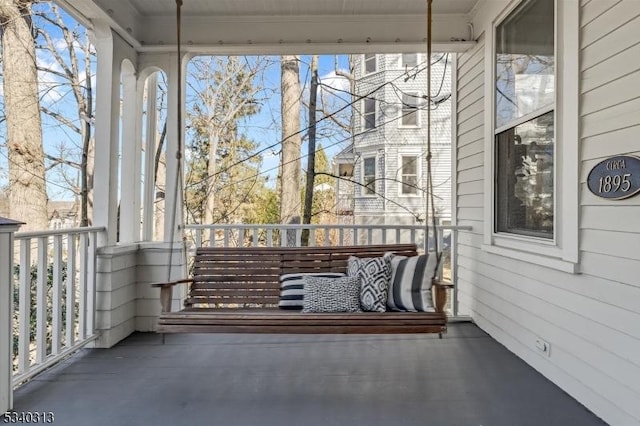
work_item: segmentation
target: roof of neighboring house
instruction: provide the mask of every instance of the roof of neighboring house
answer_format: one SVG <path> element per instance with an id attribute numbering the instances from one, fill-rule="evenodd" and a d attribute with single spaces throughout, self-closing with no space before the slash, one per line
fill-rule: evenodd
<path id="1" fill-rule="evenodd" d="M 77 216 L 78 212 L 77 205 L 75 201 L 68 201 L 50 200 L 47 205 L 48 218 L 51 219 L 55 217 L 73 217 Z"/>
<path id="2" fill-rule="evenodd" d="M 334 155 L 333 160 L 335 162 L 353 162 L 354 158 L 354 148 L 353 143 L 346 147 L 346 148 Z"/>

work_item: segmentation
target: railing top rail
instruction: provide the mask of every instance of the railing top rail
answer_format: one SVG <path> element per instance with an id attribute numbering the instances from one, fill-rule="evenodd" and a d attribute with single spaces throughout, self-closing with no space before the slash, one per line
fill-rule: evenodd
<path id="1" fill-rule="evenodd" d="M 88 227 L 70 228 L 64 229 L 46 230 L 38 231 L 18 232 L 14 235 L 16 240 L 25 239 L 52 236 L 59 235 L 80 234 L 94 232 L 101 232 L 107 229 L 104 227 L 96 227 Z"/>
<path id="2" fill-rule="evenodd" d="M 287 224 L 188 224 L 183 227 L 190 230 L 205 229 L 232 229 L 245 228 L 249 229 L 253 228 L 272 229 L 315 229 L 313 228 L 323 229 L 327 228 L 334 229 L 388 229 L 392 230 L 399 229 L 406 229 L 425 230 L 425 225 L 341 225 L 333 224 L 297 224 L 293 225 Z M 440 230 L 471 230 L 472 226 L 448 225 L 438 225 L 436 228 Z"/>

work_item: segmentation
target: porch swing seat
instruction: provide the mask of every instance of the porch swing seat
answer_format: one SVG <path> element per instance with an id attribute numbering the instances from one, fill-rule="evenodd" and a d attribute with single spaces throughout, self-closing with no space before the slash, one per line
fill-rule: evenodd
<path id="1" fill-rule="evenodd" d="M 162 310 L 157 323 L 157 333 L 236 333 L 339 334 L 438 333 L 441 338 L 446 329 L 447 318 L 444 312 L 447 290 L 451 286 L 435 282 L 433 286 L 433 298 L 436 312 L 361 312 L 339 313 L 305 313 L 278 308 L 280 296 L 280 276 L 284 274 L 338 272 L 345 274 L 349 256 L 376 257 L 388 252 L 404 256 L 417 256 L 416 244 L 391 244 L 386 245 L 326 247 L 247 247 L 237 248 L 203 247 L 197 249 L 192 278 L 152 285 L 160 288 Z M 190 284 L 183 310 L 171 312 L 173 285 Z"/>

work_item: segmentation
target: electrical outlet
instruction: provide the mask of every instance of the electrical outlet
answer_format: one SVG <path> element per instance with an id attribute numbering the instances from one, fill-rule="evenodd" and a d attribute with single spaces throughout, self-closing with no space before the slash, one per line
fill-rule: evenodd
<path id="1" fill-rule="evenodd" d="M 547 342 L 539 338 L 537 338 L 535 342 L 536 349 L 541 352 L 547 354 L 545 355 L 550 356 L 550 344 Z"/>

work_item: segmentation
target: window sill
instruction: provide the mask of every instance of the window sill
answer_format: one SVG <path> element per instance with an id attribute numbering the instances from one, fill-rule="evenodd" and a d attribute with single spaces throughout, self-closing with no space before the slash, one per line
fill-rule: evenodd
<path id="1" fill-rule="evenodd" d="M 483 244 L 482 246 L 482 250 L 492 254 L 510 258 L 545 267 L 572 274 L 576 274 L 580 273 L 578 264 L 573 262 L 567 261 L 557 257 L 547 256 L 510 248 L 501 247 L 493 245 Z"/>

